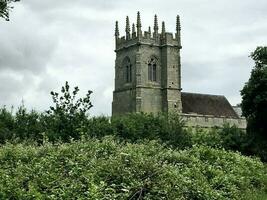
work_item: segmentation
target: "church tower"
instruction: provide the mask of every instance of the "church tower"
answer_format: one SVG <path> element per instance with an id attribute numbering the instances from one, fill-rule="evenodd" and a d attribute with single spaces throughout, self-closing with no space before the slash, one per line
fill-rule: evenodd
<path id="1" fill-rule="evenodd" d="M 147 31 L 142 32 L 142 26 L 140 14 L 138 11 L 136 24 L 133 23 L 130 27 L 130 22 L 128 16 L 126 18 L 125 36 L 121 37 L 120 38 L 118 22 L 116 22 L 115 31 L 115 38 L 116 46 L 115 50 L 116 54 L 115 69 L 115 89 L 113 93 L 112 111 L 112 115 L 118 115 L 131 112 L 144 112 L 148 113 L 169 112 L 182 112 L 181 93 L 181 61 L 180 56 L 181 44 L 180 29 L 181 31 L 179 15 L 177 16 L 176 23 L 176 33 L 174 37 L 172 33 L 166 32 L 164 22 L 162 22 L 161 31 L 159 31 L 158 19 L 155 14 L 154 21 L 153 33 L 150 26 Z"/>

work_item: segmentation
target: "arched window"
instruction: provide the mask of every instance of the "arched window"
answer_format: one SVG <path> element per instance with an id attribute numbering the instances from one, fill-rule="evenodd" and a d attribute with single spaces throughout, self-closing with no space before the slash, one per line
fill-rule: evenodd
<path id="1" fill-rule="evenodd" d="M 127 57 L 126 57 L 123 62 L 123 66 L 125 69 L 125 75 L 126 81 L 127 83 L 132 82 L 132 66 L 129 58 Z"/>
<path id="2" fill-rule="evenodd" d="M 148 80 L 151 81 L 155 81 L 156 83 L 157 79 L 157 60 L 155 58 L 151 58 L 148 63 Z"/>

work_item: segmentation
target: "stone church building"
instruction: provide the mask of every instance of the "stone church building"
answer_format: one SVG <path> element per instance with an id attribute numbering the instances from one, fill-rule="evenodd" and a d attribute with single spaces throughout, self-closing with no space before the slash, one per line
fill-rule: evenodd
<path id="1" fill-rule="evenodd" d="M 213 127 L 215 126 L 220 127 L 225 123 L 234 124 L 241 128 L 246 128 L 246 120 L 238 115 L 225 97 L 220 95 L 212 95 L 182 92 L 181 83 L 181 61 L 180 52 L 182 48 L 181 43 L 181 28 L 179 15 L 177 16 L 176 25 L 176 31 L 175 35 L 166 31 L 164 21 L 159 32 L 158 18 L 155 14 L 153 32 L 152 32 L 150 26 L 147 31 L 142 32 L 142 26 L 139 11 L 137 17 L 137 23 L 130 26 L 129 17 L 126 18 L 125 36 L 120 37 L 118 23 L 116 21 L 115 34 L 116 45 L 115 78 L 115 89 L 113 93 L 112 111 L 112 115 L 120 115 L 125 113 L 136 112 L 156 113 L 163 112 L 179 112 L 188 126 Z"/>

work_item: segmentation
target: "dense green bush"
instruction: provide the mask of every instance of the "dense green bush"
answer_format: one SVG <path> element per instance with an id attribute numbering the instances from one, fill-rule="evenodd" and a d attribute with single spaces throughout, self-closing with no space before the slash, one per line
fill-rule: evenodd
<path id="1" fill-rule="evenodd" d="M 104 116 L 88 118 L 85 114 L 74 113 L 73 116 L 68 116 L 65 111 L 57 113 L 52 112 L 48 114 L 44 113 L 38 113 L 34 111 L 28 112 L 24 107 L 20 107 L 17 112 L 13 115 L 4 108 L 0 114 L 0 119 L 2 119 L 0 125 L 0 131 L 6 134 L 1 134 L 2 138 L 0 142 L 4 143 L 6 139 L 17 138 L 21 141 L 28 140 L 42 141 L 44 134 L 48 139 L 50 141 L 58 141 L 67 142 L 71 139 L 79 139 L 83 136 L 91 138 L 92 137 L 100 138 L 109 135 L 113 135 L 120 139 L 135 142 L 139 140 L 146 139 L 153 140 L 158 139 L 170 145 L 183 148 L 191 145 L 190 135 L 183 128 L 183 123 L 178 114 L 161 114 L 155 115 L 142 113 L 136 114 L 129 114 L 124 116 L 108 118 Z"/>
<path id="2" fill-rule="evenodd" d="M 252 156 L 256 156 L 260 157 L 263 162 L 267 162 L 267 144 L 265 140 L 261 140 L 257 137 L 253 137 L 245 131 L 237 128 L 236 126 L 229 126 L 227 123 L 223 128 L 219 129 L 213 128 L 214 129 L 188 128 L 186 134 L 191 135 L 191 139 L 192 145 L 202 145 L 222 149 L 222 148 L 227 150 L 238 151 L 245 155 Z"/>
<path id="3" fill-rule="evenodd" d="M 44 125 L 46 136 L 54 141 L 55 140 L 60 139 L 63 141 L 68 141 L 73 138 L 74 139 L 80 139 L 80 128 L 85 124 L 88 119 L 88 112 L 92 106 L 90 99 L 90 95 L 92 94 L 92 91 L 88 91 L 85 97 L 81 98 L 77 98 L 77 95 L 80 89 L 76 86 L 72 91 L 67 81 L 62 88 L 60 93 L 52 91 L 51 93 L 54 105 L 50 107 L 50 109 L 44 117 L 45 127 Z"/>
<path id="4" fill-rule="evenodd" d="M 193 145 L 197 144 L 198 145 L 203 145 L 211 147 L 219 148 L 223 148 L 229 150 L 244 152 L 248 146 L 250 142 L 247 134 L 245 130 L 240 129 L 235 126 L 230 126 L 229 124 L 225 124 L 221 129 L 216 128 L 208 129 L 197 128 L 195 129 L 190 128 L 186 130 L 191 133 L 192 143 Z"/>
<path id="5" fill-rule="evenodd" d="M 111 120 L 111 125 L 113 128 L 115 135 L 126 140 L 134 142 L 140 140 L 144 139 L 153 140 L 157 139 L 162 141 L 171 146 L 176 147 L 182 148 L 186 147 L 191 146 L 190 136 L 187 133 L 183 127 L 184 126 L 183 122 L 178 114 L 173 113 L 168 115 L 164 113 L 156 115 L 141 113 L 136 114 L 130 114 L 120 117 L 113 117 Z"/>
<path id="6" fill-rule="evenodd" d="M 243 115 L 247 120 L 247 132 L 254 137 L 258 137 L 266 142 L 267 142 L 267 46 L 260 46 L 262 47 L 257 47 L 255 51 L 251 54 L 251 58 L 255 61 L 255 65 L 251 71 L 251 75 L 249 79 L 245 84 L 241 92 L 242 99 L 241 106 Z"/>
<path id="7" fill-rule="evenodd" d="M 203 145 L 218 148 L 223 148 L 229 150 L 238 151 L 246 155 L 255 155 L 260 156 L 263 161 L 267 162 L 267 144 L 261 141 L 257 138 L 252 139 L 247 133 L 234 126 L 225 125 L 222 129 L 218 129 L 184 128 L 184 124 L 179 115 L 173 114 L 168 115 L 163 113 L 156 115 L 141 113 L 128 114 L 123 116 L 110 118 L 103 116 L 90 118 L 84 114 L 75 113 L 74 115 L 69 117 L 65 114 L 53 113 L 39 113 L 35 111 L 27 111 L 22 105 L 16 112 L 10 111 L 5 108 L 0 109 L 0 144 L 16 139 L 18 141 L 31 140 L 41 144 L 45 138 L 52 142 L 58 142 L 56 141 L 67 142 L 79 139 L 83 137 L 88 138 L 95 137 L 99 139 L 108 135 L 112 135 L 120 140 L 132 142 L 137 142 L 144 139 L 151 140 L 158 140 L 172 147 L 182 149 L 196 145 Z"/>
<path id="8" fill-rule="evenodd" d="M 0 144 L 5 142 L 6 140 L 10 140 L 12 137 L 13 133 L 10 131 L 13 130 L 14 124 L 14 117 L 12 116 L 12 112 L 7 110 L 4 106 L 3 108 L 0 108 Z"/>
<path id="9" fill-rule="evenodd" d="M 38 113 L 34 111 L 29 112 L 22 106 L 15 112 L 9 111 L 5 108 L 0 109 L 0 141 L 3 145 L 0 149 L 0 199 L 73 199 L 74 196 L 81 199 L 210 199 L 247 199 L 242 194 L 259 193 L 264 197 L 266 193 L 266 170 L 259 160 L 242 156 L 238 153 L 231 153 L 223 149 L 238 151 L 249 155 L 251 141 L 249 141 L 246 133 L 233 126 L 226 125 L 221 129 L 201 129 L 183 128 L 183 123 L 179 115 L 173 114 L 169 115 L 163 114 L 156 115 L 140 113 L 110 118 L 102 116 L 89 118 L 84 116 L 81 123 L 71 119 L 68 123 L 75 123 L 70 126 L 64 126 L 64 134 L 55 128 L 60 124 L 64 124 L 63 118 L 59 119 L 57 114 Z M 21 144 L 3 144 L 9 141 Z M 102 139 L 111 134 L 112 139 Z M 261 156 L 264 157 L 264 149 L 261 149 Z M 53 145 L 47 141 L 53 142 Z"/>
<path id="10" fill-rule="evenodd" d="M 14 136 L 21 139 L 22 140 L 26 140 L 30 139 L 33 140 L 38 141 L 42 140 L 42 136 L 41 134 L 44 128 L 42 123 L 41 122 L 42 115 L 37 112 L 33 110 L 29 112 L 28 112 L 24 106 L 21 106 L 16 113 L 15 117 L 14 118 L 14 130 L 13 128 L 14 133 L 17 133 Z"/>
<path id="11" fill-rule="evenodd" d="M 222 144 L 223 148 L 230 150 L 239 151 L 244 152 L 246 148 L 249 144 L 249 139 L 247 134 L 245 130 L 242 130 L 240 129 L 236 126 L 230 126 L 229 124 L 225 124 L 223 128 L 218 131 L 222 139 Z"/>
<path id="12" fill-rule="evenodd" d="M 114 130 L 110 122 L 110 117 L 100 116 L 99 117 L 95 117 L 89 118 L 86 122 L 80 129 L 80 134 L 84 137 L 89 137 L 89 138 L 93 137 L 97 138 L 101 138 L 108 135 L 115 135 Z"/>
<path id="13" fill-rule="evenodd" d="M 101 140 L 91 140 L 51 145 L 47 143 L 41 146 L 20 144 L 16 145 L 6 144 L 0 148 L 0 199 L 119 199 L 243 199 L 242 195 L 251 191 L 266 191 L 266 182 L 267 178 L 266 167 L 258 160 L 243 156 L 239 154 L 201 146 L 179 151 L 167 148 L 154 141 L 149 141 L 137 144 L 119 143 L 111 137 Z"/>
<path id="14" fill-rule="evenodd" d="M 42 121 L 42 117 L 43 115 L 33 110 L 29 112 L 26 109 L 22 104 L 14 114 L 12 110 L 10 111 L 8 110 L 4 107 L 0 109 L 0 144 L 4 143 L 8 140 L 12 140 L 17 139 L 21 141 L 27 140 L 42 141 L 43 137 L 41 132 L 44 132 L 44 127 Z"/>

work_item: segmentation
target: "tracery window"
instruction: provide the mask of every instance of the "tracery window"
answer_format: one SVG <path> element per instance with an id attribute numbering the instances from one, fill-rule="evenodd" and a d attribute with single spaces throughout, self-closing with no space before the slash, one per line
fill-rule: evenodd
<path id="1" fill-rule="evenodd" d="M 132 66 L 129 58 L 127 57 L 126 57 L 123 62 L 123 66 L 125 67 L 125 72 L 126 82 L 128 83 L 132 82 Z"/>
<path id="2" fill-rule="evenodd" d="M 148 79 L 149 81 L 153 81 L 156 82 L 157 80 L 157 60 L 155 58 L 151 58 L 148 63 Z"/>

